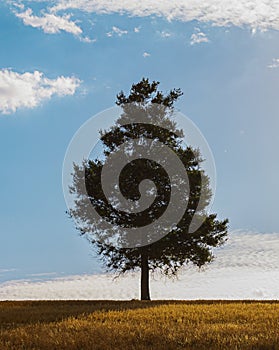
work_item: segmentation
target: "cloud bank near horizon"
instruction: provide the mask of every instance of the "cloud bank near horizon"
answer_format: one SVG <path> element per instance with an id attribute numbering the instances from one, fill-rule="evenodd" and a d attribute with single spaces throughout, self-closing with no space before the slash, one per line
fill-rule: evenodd
<path id="1" fill-rule="evenodd" d="M 178 278 L 173 280 L 162 278 L 160 274 L 154 273 L 151 279 L 151 295 L 153 299 L 279 299 L 279 281 L 278 277 L 279 269 L 279 233 L 264 234 L 238 231 L 230 233 L 230 238 L 226 246 L 216 249 L 216 260 L 210 265 L 200 271 L 192 267 L 187 268 L 180 272 Z M 31 280 L 11 281 L 0 284 L 0 300 L 53 299 L 116 299 L 123 300 L 138 298 L 139 288 L 139 273 L 134 272 L 114 280 L 114 275 L 101 274 L 97 275 L 81 275 L 50 279 L 35 282 Z"/>

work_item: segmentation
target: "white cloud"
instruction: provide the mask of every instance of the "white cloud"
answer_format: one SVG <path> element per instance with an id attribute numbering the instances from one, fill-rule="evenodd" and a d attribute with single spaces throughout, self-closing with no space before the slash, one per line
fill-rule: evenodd
<path id="1" fill-rule="evenodd" d="M 278 0 L 253 0 L 249 1 L 245 0 L 209 0 L 205 1 L 189 0 L 172 0 L 174 1 L 164 0 L 160 1 L 154 0 L 121 0 L 58 0 L 56 5 L 51 9 L 54 12 L 71 9 L 77 9 L 92 13 L 126 13 L 129 15 L 141 17 L 153 15 L 164 17 L 170 20 L 190 21 L 195 20 L 202 22 L 210 22 L 214 25 L 221 26 L 227 26 L 231 25 L 240 26 L 248 26 L 253 30 L 279 29 L 279 23 L 278 19 L 279 11 L 279 4 Z"/>
<path id="2" fill-rule="evenodd" d="M 156 274 L 151 279 L 151 298 L 156 299 L 279 299 L 279 291 L 278 275 L 279 271 L 279 233 L 263 234 L 251 232 L 234 231 L 230 233 L 228 243 L 223 247 L 215 249 L 216 260 L 206 268 L 200 271 L 190 267 L 184 270 L 179 274 L 178 279 L 172 280 L 163 278 Z M 45 299 L 107 299 L 127 299 L 138 298 L 140 277 L 138 273 L 131 273 L 114 281 L 114 275 L 89 275 L 71 276 L 64 278 L 57 278 L 36 282 L 31 280 L 11 281 L 0 284 L 0 300 Z"/>
<path id="3" fill-rule="evenodd" d="M 12 2 L 12 5 L 17 8 L 23 11 L 25 7 L 24 4 L 20 3 Z"/>
<path id="4" fill-rule="evenodd" d="M 54 79 L 48 79 L 40 71 L 34 71 L 33 73 L 27 72 L 22 74 L 6 69 L 2 69 L 0 72 L 0 112 L 7 114 L 14 112 L 19 108 L 33 108 L 39 105 L 42 101 L 50 99 L 54 95 L 61 96 L 72 95 L 75 93 L 81 82 L 80 80 L 74 77 L 67 77 L 61 76 Z"/>
<path id="5" fill-rule="evenodd" d="M 1 269 L 0 267 L 0 274 L 11 272 L 13 272 L 17 270 L 15 268 L 5 269 Z"/>
<path id="6" fill-rule="evenodd" d="M 85 43 L 94 43 L 98 40 L 96 39 L 91 39 L 90 37 L 86 36 L 84 37 L 80 37 L 80 41 L 84 42 Z"/>
<path id="7" fill-rule="evenodd" d="M 272 63 L 268 65 L 268 68 L 272 69 L 277 68 L 279 67 L 279 58 L 274 58 L 272 61 Z"/>
<path id="8" fill-rule="evenodd" d="M 113 26 L 111 32 L 108 32 L 107 35 L 109 37 L 111 37 L 115 35 L 120 37 L 129 33 L 128 32 L 127 30 L 122 30 L 119 28 L 115 26 Z"/>
<path id="9" fill-rule="evenodd" d="M 45 13 L 40 17 L 33 15 L 33 10 L 29 8 L 25 11 L 20 13 L 14 13 L 18 18 L 22 19 L 24 24 L 31 26 L 35 28 L 41 28 L 45 33 L 52 34 L 59 33 L 60 31 L 64 31 L 78 36 L 82 34 L 82 29 L 74 22 L 70 20 L 71 16 L 69 15 L 58 16 L 52 13 Z"/>
<path id="10" fill-rule="evenodd" d="M 163 32 L 160 32 L 160 36 L 163 38 L 166 38 L 171 37 L 171 33 L 165 31 L 161 31 Z"/>
<path id="11" fill-rule="evenodd" d="M 46 277 L 53 276 L 57 276 L 57 273 L 55 272 L 51 272 L 47 273 L 38 273 L 28 274 L 28 276 L 33 277 Z"/>
<path id="12" fill-rule="evenodd" d="M 209 41 L 209 40 L 206 35 L 205 33 L 201 32 L 199 28 L 196 28 L 196 32 L 191 35 L 191 39 L 190 44 L 193 45 L 203 43 L 208 43 Z"/>
<path id="13" fill-rule="evenodd" d="M 144 58 L 146 58 L 150 56 L 151 56 L 151 54 L 147 52 L 144 52 L 143 55 Z"/>

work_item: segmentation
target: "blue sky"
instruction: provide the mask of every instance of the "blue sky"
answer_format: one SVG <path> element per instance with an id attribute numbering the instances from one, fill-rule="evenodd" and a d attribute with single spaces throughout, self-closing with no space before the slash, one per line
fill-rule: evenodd
<path id="1" fill-rule="evenodd" d="M 114 105 L 116 95 L 121 89 L 125 91 L 144 76 L 160 82 L 163 91 L 179 86 L 184 94 L 177 105 L 178 109 L 192 119 L 204 134 L 214 154 L 217 171 L 217 189 L 213 209 L 222 218 L 229 217 L 231 229 L 248 230 L 261 233 L 279 232 L 278 206 L 279 188 L 278 184 L 279 166 L 278 158 L 279 102 L 278 96 L 279 78 L 279 27 L 273 14 L 279 14 L 279 7 L 272 1 L 263 4 L 252 1 L 249 6 L 243 1 L 209 1 L 207 5 L 191 1 L 157 2 L 152 0 L 123 2 L 90 0 L 73 2 L 53 1 L 2 1 L 0 5 L 0 101 L 1 191 L 0 214 L 1 225 L 0 246 L 0 280 L 25 277 L 31 274 L 51 272 L 69 274 L 100 272 L 100 266 L 87 242 L 79 237 L 73 223 L 67 218 L 61 180 L 63 158 L 70 140 L 80 126 L 93 115 Z"/>

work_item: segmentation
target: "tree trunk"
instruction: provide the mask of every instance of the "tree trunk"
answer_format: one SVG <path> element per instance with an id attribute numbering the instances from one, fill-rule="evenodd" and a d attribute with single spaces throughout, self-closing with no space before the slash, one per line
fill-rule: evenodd
<path id="1" fill-rule="evenodd" d="M 144 253 L 142 253 L 141 256 L 141 300 L 150 300 L 149 285 L 149 272 L 148 259 L 148 255 Z"/>

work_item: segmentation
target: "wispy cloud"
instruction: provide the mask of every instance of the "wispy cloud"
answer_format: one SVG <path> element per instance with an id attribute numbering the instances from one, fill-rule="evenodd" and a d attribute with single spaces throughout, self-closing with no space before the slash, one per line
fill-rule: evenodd
<path id="1" fill-rule="evenodd" d="M 195 34 L 194 32 L 191 36 L 191 39 L 190 44 L 193 45 L 203 43 L 208 43 L 209 41 L 205 33 L 201 32 L 199 28 L 195 28 Z"/>
<path id="2" fill-rule="evenodd" d="M 178 279 L 171 280 L 163 278 L 156 274 L 151 281 L 151 295 L 153 299 L 279 299 L 278 269 L 279 263 L 279 233 L 266 234 L 238 231 L 230 232 L 228 243 L 224 247 L 215 249 L 216 260 L 206 268 L 200 271 L 190 267 L 184 270 L 179 274 Z M 0 285 L 0 300 L 41 299 L 127 299 L 138 298 L 138 281 L 140 277 L 138 273 L 131 273 L 113 281 L 113 275 L 87 275 L 71 276 L 64 278 L 57 278 L 36 282 L 30 280 L 5 282 Z"/>
<path id="3" fill-rule="evenodd" d="M 44 277 L 57 276 L 57 273 L 55 272 L 50 272 L 48 273 L 38 273 L 28 274 L 28 276 L 33 277 Z"/>
<path id="4" fill-rule="evenodd" d="M 63 10 L 76 9 L 92 13 L 126 13 L 133 16 L 137 16 L 141 17 L 153 15 L 161 16 L 171 20 L 189 21 L 196 20 L 202 22 L 209 22 L 217 26 L 228 26 L 232 25 L 239 26 L 248 26 L 253 30 L 279 29 L 278 16 L 274 15 L 279 13 L 279 2 L 274 0 L 267 1 L 225 0 L 209 0 L 205 1 L 187 0 L 162 1 L 152 0 L 144 0 L 140 1 L 134 0 L 125 1 L 113 0 L 58 0 L 55 6 L 52 7 L 52 12 L 65 11 Z"/>
<path id="5" fill-rule="evenodd" d="M 19 108 L 33 108 L 39 105 L 42 101 L 50 99 L 54 95 L 61 96 L 72 95 L 75 93 L 81 82 L 80 80 L 74 77 L 67 77 L 61 76 L 54 79 L 50 79 L 45 77 L 42 72 L 36 71 L 32 73 L 26 72 L 22 74 L 6 69 L 2 69 L 0 72 L 0 111 L 4 114 L 9 114 L 16 111 Z"/>
<path id="6" fill-rule="evenodd" d="M 170 33 L 166 31 L 162 31 L 161 33 L 160 31 L 160 36 L 163 38 L 167 38 L 171 37 L 171 33 Z"/>
<path id="7" fill-rule="evenodd" d="M 8 269 L 0 269 L 0 274 L 12 272 L 16 271 L 16 269 L 14 268 L 10 268 Z"/>
<path id="8" fill-rule="evenodd" d="M 110 37 L 115 36 L 113 35 L 121 37 L 122 36 L 128 34 L 128 31 L 127 30 L 123 30 L 115 26 L 113 26 L 111 31 L 107 33 L 107 36 Z"/>
<path id="9" fill-rule="evenodd" d="M 7 1 L 16 8 L 21 10 L 23 11 L 25 7 L 23 3 L 21 2 L 11 1 Z"/>
<path id="10" fill-rule="evenodd" d="M 81 37 L 79 38 L 80 40 L 81 41 L 85 43 L 94 43 L 98 40 L 96 39 L 91 39 L 90 37 L 86 36 L 85 37 Z"/>
<path id="11" fill-rule="evenodd" d="M 272 69 L 277 68 L 279 67 L 279 58 L 273 58 L 272 63 L 268 65 L 268 68 Z"/>
<path id="12" fill-rule="evenodd" d="M 28 8 L 26 11 L 14 14 L 19 18 L 22 19 L 24 24 L 36 28 L 40 28 L 46 33 L 51 34 L 55 34 L 63 31 L 79 36 L 82 34 L 82 29 L 74 22 L 70 20 L 72 16 L 68 15 L 59 16 L 52 13 L 45 13 L 41 16 L 37 16 L 33 15 L 32 9 Z"/>

